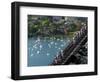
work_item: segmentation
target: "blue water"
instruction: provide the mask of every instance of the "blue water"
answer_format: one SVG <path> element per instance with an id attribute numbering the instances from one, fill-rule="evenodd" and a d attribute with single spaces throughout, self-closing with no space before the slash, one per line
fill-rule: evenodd
<path id="1" fill-rule="evenodd" d="M 68 38 L 56 38 L 52 37 L 54 38 L 50 37 L 52 38 L 42 37 L 43 38 L 39 37 L 35 37 L 31 38 L 28 38 L 28 66 L 46 66 L 52 63 L 55 56 L 59 54 L 58 53 L 64 49 L 66 46 L 67 48 L 67 46 L 70 41 Z"/>

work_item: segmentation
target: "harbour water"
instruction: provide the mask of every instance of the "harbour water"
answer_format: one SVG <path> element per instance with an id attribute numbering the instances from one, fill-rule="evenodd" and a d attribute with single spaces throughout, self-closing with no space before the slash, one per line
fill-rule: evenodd
<path id="1" fill-rule="evenodd" d="M 66 46 L 70 43 L 70 39 L 66 37 L 60 37 L 62 38 L 56 37 L 57 38 L 53 37 L 30 37 L 32 38 L 28 38 L 28 64 L 29 68 L 31 66 L 47 66 L 52 63 L 53 60 L 59 53 L 60 52 L 66 47 L 68 47 Z"/>

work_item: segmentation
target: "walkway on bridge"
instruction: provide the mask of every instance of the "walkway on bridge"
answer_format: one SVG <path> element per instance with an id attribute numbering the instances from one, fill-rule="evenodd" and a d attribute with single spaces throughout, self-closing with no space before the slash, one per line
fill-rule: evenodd
<path id="1" fill-rule="evenodd" d="M 82 46 L 83 44 L 84 46 L 87 41 L 87 28 L 85 27 L 84 26 L 74 38 L 70 44 L 64 49 L 62 53 L 59 53 L 58 57 L 55 58 L 51 65 L 61 65 L 68 64 L 68 61 L 71 56 L 77 54 L 80 49 Z"/>

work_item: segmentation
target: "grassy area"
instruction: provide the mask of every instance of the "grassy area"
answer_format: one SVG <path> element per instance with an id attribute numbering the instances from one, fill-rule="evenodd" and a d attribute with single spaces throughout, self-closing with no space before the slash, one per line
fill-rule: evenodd
<path id="1" fill-rule="evenodd" d="M 73 38 L 74 37 L 74 33 L 76 32 L 68 32 L 67 36 L 70 38 Z"/>

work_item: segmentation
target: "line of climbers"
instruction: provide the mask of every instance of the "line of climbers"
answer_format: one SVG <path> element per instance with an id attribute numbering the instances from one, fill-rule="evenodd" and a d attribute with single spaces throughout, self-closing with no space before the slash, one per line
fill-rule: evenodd
<path id="1" fill-rule="evenodd" d="M 75 48 L 75 46 L 83 39 L 81 38 L 85 38 L 83 37 L 87 35 L 87 27 L 86 26 L 82 26 L 82 29 L 81 27 L 80 31 L 75 32 L 75 34 L 72 40 L 67 47 L 68 48 L 64 48 L 66 49 L 60 51 L 59 53 L 54 59 L 51 65 L 57 65 L 61 63 L 62 62 L 64 62 L 62 61 L 66 59 L 66 54 L 64 54 L 65 50 L 66 52 L 69 51 L 70 48 Z M 71 50 L 71 52 L 72 52 L 72 51 Z"/>

